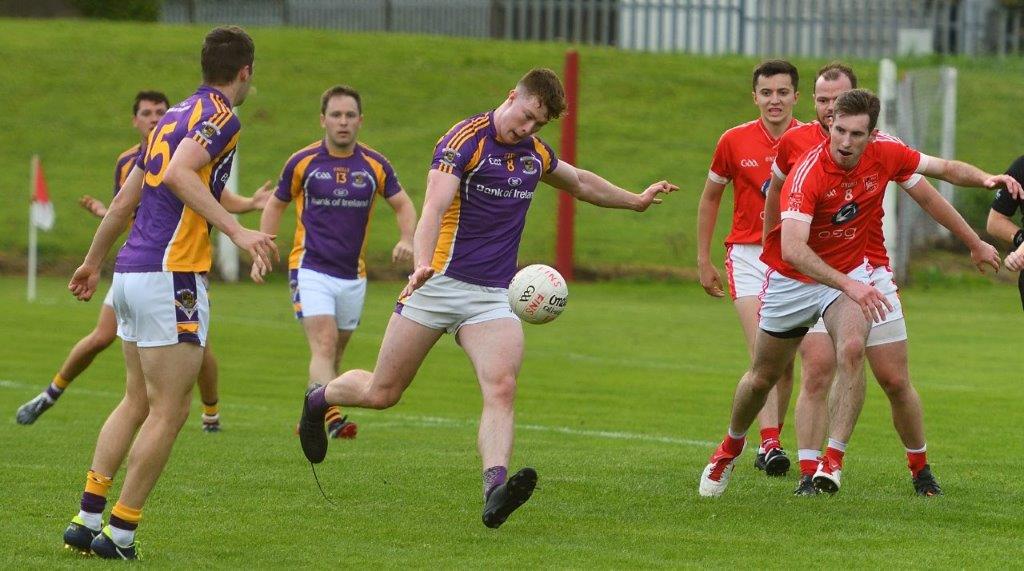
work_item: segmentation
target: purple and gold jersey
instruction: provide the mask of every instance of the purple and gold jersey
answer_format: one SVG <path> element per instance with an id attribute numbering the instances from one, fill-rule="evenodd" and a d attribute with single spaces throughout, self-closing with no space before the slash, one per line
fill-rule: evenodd
<path id="1" fill-rule="evenodd" d="M 134 167 L 141 152 L 141 144 L 136 144 L 120 154 L 116 162 L 114 174 L 114 184 L 112 198 L 116 196 L 120 189 L 122 187 L 131 171 Z"/>
<path id="2" fill-rule="evenodd" d="M 513 145 L 505 145 L 496 140 L 492 111 L 466 119 L 455 125 L 437 142 L 431 168 L 460 178 L 459 192 L 442 218 L 438 242 L 431 264 L 436 273 L 481 286 L 506 288 L 516 272 L 518 249 L 532 197 L 543 174 L 549 173 L 557 166 L 558 160 L 550 147 L 538 138 L 531 136 Z"/>
<path id="3" fill-rule="evenodd" d="M 141 197 L 135 220 L 127 240 L 117 256 L 115 272 L 146 272 L 161 271 L 184 272 L 207 272 L 211 265 L 211 250 L 208 223 L 203 217 L 188 207 L 164 184 L 163 179 L 172 156 L 181 141 L 187 138 L 194 140 L 209 153 L 211 160 L 197 173 L 218 201 L 229 175 L 240 128 L 240 123 L 227 98 L 216 89 L 204 85 L 184 101 L 170 108 L 151 133 L 136 164 L 145 171 Z"/>
<path id="4" fill-rule="evenodd" d="M 389 198 L 402 190 L 392 166 L 382 154 L 358 142 L 352 153 L 344 156 L 332 154 L 322 140 L 305 147 L 292 155 L 285 165 L 274 196 L 284 202 L 295 200 L 297 220 L 294 243 L 289 259 L 289 269 L 304 268 L 343 279 L 365 278 L 364 258 L 371 215 L 376 195 Z"/>

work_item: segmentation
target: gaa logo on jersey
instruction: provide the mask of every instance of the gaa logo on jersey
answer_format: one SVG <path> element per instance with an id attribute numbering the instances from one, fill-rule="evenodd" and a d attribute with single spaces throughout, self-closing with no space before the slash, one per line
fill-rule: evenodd
<path id="1" fill-rule="evenodd" d="M 441 162 L 449 166 L 454 167 L 456 158 L 461 154 L 454 149 L 450 148 L 446 148 L 442 150 L 441 157 Z"/>
<path id="2" fill-rule="evenodd" d="M 740 162 L 741 167 L 748 168 L 752 168 L 760 166 L 756 159 L 742 159 Z"/>
<path id="3" fill-rule="evenodd" d="M 863 178 L 862 182 L 866 192 L 871 193 L 878 189 L 878 174 L 876 173 Z"/>
<path id="4" fill-rule="evenodd" d="M 212 142 L 212 137 L 221 133 L 220 128 L 211 122 L 206 120 L 202 125 L 198 131 L 198 135 L 208 144 Z"/>
<path id="5" fill-rule="evenodd" d="M 859 208 L 856 202 L 850 202 L 840 208 L 838 212 L 832 217 L 833 224 L 840 225 L 844 224 L 854 219 L 859 214 Z"/>
<path id="6" fill-rule="evenodd" d="M 186 288 L 175 291 L 175 305 L 188 319 L 192 319 L 197 310 L 197 301 L 195 292 L 191 289 Z"/>
<path id="7" fill-rule="evenodd" d="M 368 183 L 369 175 L 364 171 L 357 171 L 352 173 L 352 185 L 356 188 L 365 188 Z"/>
<path id="8" fill-rule="evenodd" d="M 536 158 L 530 155 L 519 158 L 522 163 L 522 169 L 524 174 L 535 174 L 537 170 Z"/>
<path id="9" fill-rule="evenodd" d="M 317 170 L 314 170 L 310 175 L 319 180 L 330 180 L 334 177 L 330 172 Z"/>

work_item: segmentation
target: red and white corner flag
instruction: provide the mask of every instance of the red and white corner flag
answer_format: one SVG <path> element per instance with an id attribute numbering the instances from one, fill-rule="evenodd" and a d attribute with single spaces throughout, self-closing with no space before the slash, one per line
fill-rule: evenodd
<path id="1" fill-rule="evenodd" d="M 44 231 L 49 231 L 54 226 L 55 214 L 54 209 L 49 197 L 47 184 L 42 166 L 38 156 L 34 156 L 32 163 L 32 172 L 33 184 L 32 199 L 30 211 L 30 221 L 33 226 Z"/>
<path id="2" fill-rule="evenodd" d="M 44 174 L 38 156 L 34 155 L 31 160 L 30 171 L 30 193 L 31 199 L 29 213 L 28 257 L 27 266 L 27 301 L 33 301 L 36 297 L 37 249 L 37 229 L 47 231 L 53 228 L 55 217 L 53 206 L 50 200 Z"/>

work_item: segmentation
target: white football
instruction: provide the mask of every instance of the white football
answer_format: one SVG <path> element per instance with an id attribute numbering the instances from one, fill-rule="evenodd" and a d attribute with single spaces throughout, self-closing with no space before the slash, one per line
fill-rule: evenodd
<path id="1" fill-rule="evenodd" d="M 521 319 L 529 323 L 538 324 L 548 323 L 558 317 L 563 311 L 567 303 L 568 291 L 565 280 L 555 269 L 543 264 L 534 264 L 522 268 L 511 281 L 508 292 L 510 305 L 514 313 Z"/>

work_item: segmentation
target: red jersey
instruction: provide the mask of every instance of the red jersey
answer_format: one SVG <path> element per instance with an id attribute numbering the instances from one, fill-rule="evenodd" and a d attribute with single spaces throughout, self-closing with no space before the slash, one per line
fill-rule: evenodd
<path id="1" fill-rule="evenodd" d="M 784 180 L 799 160 L 807 151 L 828 140 L 828 133 L 821 126 L 820 122 L 814 121 L 788 131 L 781 137 L 776 159 L 772 166 L 772 173 Z M 881 217 L 876 225 L 869 229 L 870 235 L 865 252 L 865 256 L 873 267 L 884 267 L 889 265 L 889 260 L 885 246 L 885 241 Z M 913 181 L 914 185 L 920 179 L 915 177 Z M 880 133 L 879 136 L 888 136 Z M 907 181 L 898 181 L 902 184 Z"/>
<path id="2" fill-rule="evenodd" d="M 724 244 L 760 244 L 762 236 L 765 196 L 770 178 L 772 165 L 780 139 L 773 138 L 760 118 L 727 130 L 719 139 L 707 178 L 719 184 L 733 183 L 734 210 L 731 230 Z M 793 119 L 787 129 L 801 125 L 798 120 Z"/>
<path id="3" fill-rule="evenodd" d="M 782 219 L 795 219 L 810 223 L 808 245 L 825 262 L 840 272 L 848 273 L 864 262 L 866 248 L 882 218 L 882 201 L 888 180 L 911 181 L 924 167 L 927 160 L 924 155 L 890 136 L 879 134 L 874 141 L 869 142 L 858 164 L 850 171 L 844 170 L 832 160 L 828 143 L 824 142 L 803 155 L 784 184 L 780 201 Z M 815 281 L 781 259 L 781 223 L 768 234 L 761 258 L 768 266 L 791 278 L 810 283 Z"/>

